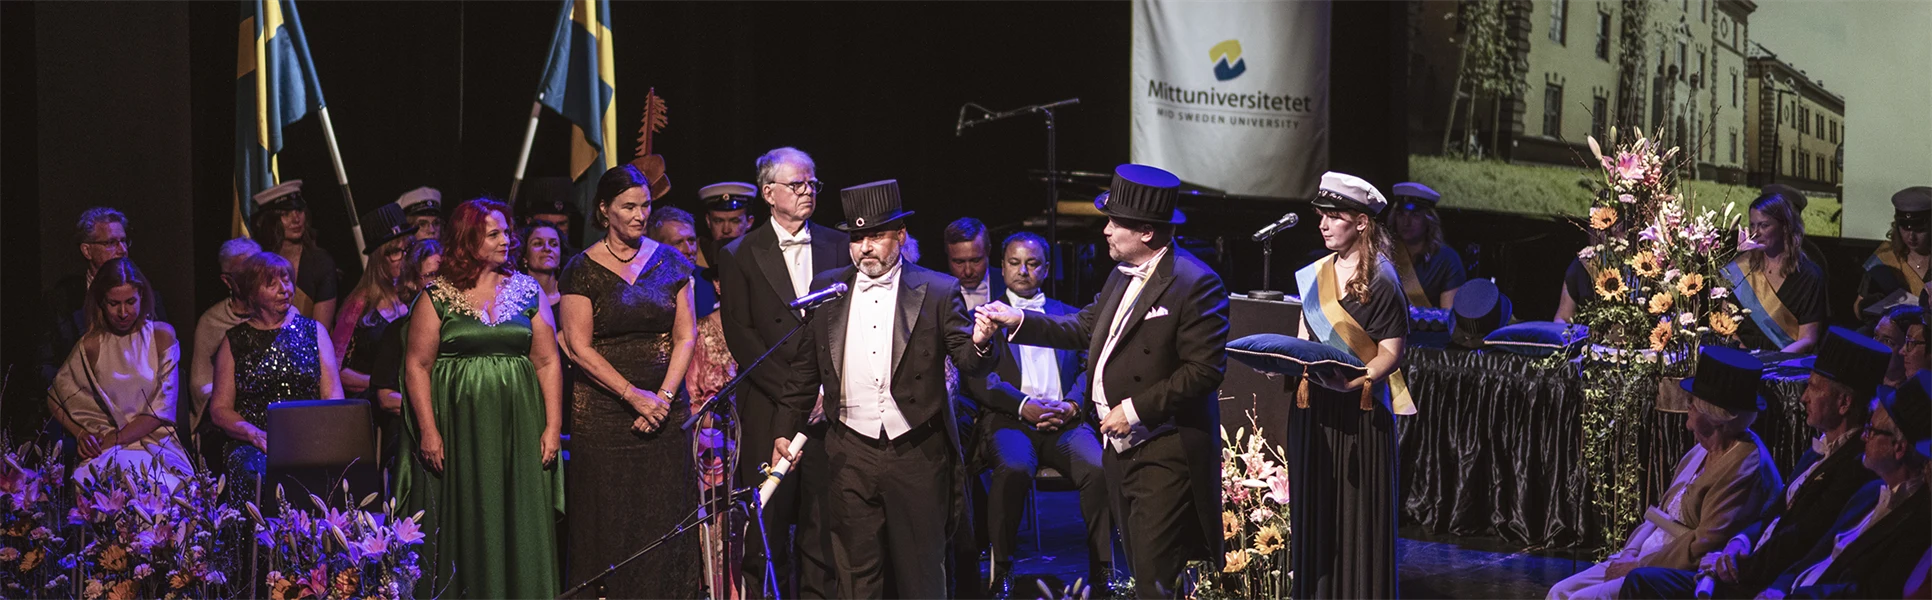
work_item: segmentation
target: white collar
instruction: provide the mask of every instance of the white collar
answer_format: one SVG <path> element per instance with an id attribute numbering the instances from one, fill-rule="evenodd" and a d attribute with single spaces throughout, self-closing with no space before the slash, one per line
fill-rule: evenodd
<path id="1" fill-rule="evenodd" d="M 895 289 L 903 270 L 904 262 L 903 258 L 894 264 L 894 266 L 877 278 L 871 277 L 861 270 L 856 273 L 857 290 L 863 292 L 873 288 L 883 288 L 890 291 Z"/>
<path id="2" fill-rule="evenodd" d="M 810 226 L 809 222 L 802 224 L 798 232 L 795 234 L 787 232 L 783 226 L 774 221 L 771 225 L 778 240 L 781 244 L 788 241 L 801 242 L 810 242 L 812 238 Z"/>

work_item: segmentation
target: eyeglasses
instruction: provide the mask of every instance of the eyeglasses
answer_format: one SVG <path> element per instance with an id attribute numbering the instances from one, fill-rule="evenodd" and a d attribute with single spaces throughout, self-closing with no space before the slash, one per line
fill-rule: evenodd
<path id="1" fill-rule="evenodd" d="M 814 179 L 787 183 L 783 182 L 773 182 L 770 184 L 784 186 L 790 190 L 794 195 L 801 196 L 810 194 L 815 195 L 822 190 L 823 184 L 820 180 Z"/>
<path id="2" fill-rule="evenodd" d="M 1902 433 L 1894 430 L 1879 429 L 1868 423 L 1863 428 L 1861 436 L 1868 439 L 1874 436 L 1882 435 L 1891 437 L 1895 439 L 1902 439 Z"/>
<path id="3" fill-rule="evenodd" d="M 394 247 L 383 250 L 383 257 L 392 259 L 406 254 L 406 248 Z"/>
<path id="4" fill-rule="evenodd" d="M 123 249 L 127 248 L 130 243 L 128 239 L 124 237 L 112 238 L 105 240 L 91 240 L 83 242 L 85 244 L 106 247 L 119 247 Z"/>

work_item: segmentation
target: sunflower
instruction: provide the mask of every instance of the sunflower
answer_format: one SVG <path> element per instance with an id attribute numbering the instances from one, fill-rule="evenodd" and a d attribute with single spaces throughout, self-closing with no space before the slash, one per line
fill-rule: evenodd
<path id="1" fill-rule="evenodd" d="M 1701 292 L 1704 288 L 1704 275 L 1693 273 L 1685 275 L 1678 280 L 1677 288 L 1680 293 L 1688 297 L 1693 296 Z"/>
<path id="2" fill-rule="evenodd" d="M 1227 512 L 1223 511 L 1223 527 L 1224 539 L 1229 540 L 1235 539 L 1241 531 L 1243 526 L 1243 520 L 1240 516 L 1233 512 Z"/>
<path id="3" fill-rule="evenodd" d="M 1593 207 L 1590 214 L 1591 226 L 1595 229 L 1602 230 L 1606 230 L 1617 222 L 1618 218 L 1616 210 L 1608 207 Z"/>
<path id="4" fill-rule="evenodd" d="M 99 565 L 105 570 L 118 572 L 128 568 L 128 553 L 126 549 L 118 545 L 110 545 L 100 553 Z"/>
<path id="5" fill-rule="evenodd" d="M 136 582 L 132 580 L 123 580 L 108 588 L 106 595 L 107 600 L 135 600 L 141 596 L 136 588 Z"/>
<path id="6" fill-rule="evenodd" d="M 1651 350 L 1662 352 L 1673 336 L 1675 330 L 1670 319 L 1664 319 L 1652 331 L 1650 335 Z"/>
<path id="7" fill-rule="evenodd" d="M 1627 262 L 1639 276 L 1650 278 L 1654 278 L 1663 274 L 1663 267 L 1660 259 L 1652 251 L 1642 251 L 1631 257 Z"/>
<path id="8" fill-rule="evenodd" d="M 1612 269 L 1601 272 L 1598 276 L 1595 283 L 1595 289 L 1599 296 L 1606 300 L 1615 300 L 1624 294 L 1626 289 L 1619 270 Z"/>
<path id="9" fill-rule="evenodd" d="M 1732 316 L 1725 312 L 1713 312 L 1709 318 L 1709 323 L 1713 331 L 1721 335 L 1727 336 L 1732 335 L 1737 331 L 1738 323 Z"/>
<path id="10" fill-rule="evenodd" d="M 1225 553 L 1226 563 L 1222 572 L 1227 573 L 1237 573 L 1243 571 L 1247 568 L 1249 561 L 1249 556 L 1246 549 L 1239 549 Z"/>
<path id="11" fill-rule="evenodd" d="M 1278 525 L 1272 525 L 1261 528 L 1257 534 L 1254 549 L 1263 555 L 1270 555 L 1282 549 L 1285 544 L 1285 536 Z"/>
<path id="12" fill-rule="evenodd" d="M 1674 297 L 1668 294 L 1659 294 L 1651 297 L 1648 309 L 1651 314 L 1662 314 L 1670 310 L 1673 304 Z"/>

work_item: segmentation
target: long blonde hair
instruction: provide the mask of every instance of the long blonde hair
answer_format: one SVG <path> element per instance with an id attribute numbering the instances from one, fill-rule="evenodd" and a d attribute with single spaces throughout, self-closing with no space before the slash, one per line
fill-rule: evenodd
<path id="1" fill-rule="evenodd" d="M 1769 193 L 1759 197 L 1751 205 L 1749 210 L 1759 212 L 1781 224 L 1785 231 L 1783 252 L 1786 259 L 1780 270 L 1780 276 L 1788 276 L 1795 272 L 1803 255 L 1804 225 L 1791 201 L 1783 195 L 1776 193 Z M 1743 263 L 1747 270 L 1753 272 L 1762 270 L 1766 259 L 1762 249 L 1755 249 L 1743 253 Z"/>
<path id="2" fill-rule="evenodd" d="M 1359 303 L 1369 302 L 1371 282 L 1380 268 L 1380 261 L 1387 256 L 1391 243 L 1387 230 L 1372 216 L 1360 211 L 1329 209 L 1317 209 L 1323 215 L 1350 215 L 1350 219 L 1365 227 L 1356 236 L 1353 249 L 1358 258 L 1357 267 L 1353 275 L 1344 286 L 1344 293 L 1353 297 Z"/>
<path id="3" fill-rule="evenodd" d="M 362 313 L 354 316 L 358 323 L 370 324 L 371 315 L 377 314 L 386 301 L 401 301 L 397 285 L 397 278 L 399 274 L 392 269 L 386 257 L 387 250 L 391 248 L 405 249 L 413 238 L 409 236 L 403 236 L 385 242 L 374 250 L 357 285 L 350 293 L 351 302 L 361 301 Z"/>

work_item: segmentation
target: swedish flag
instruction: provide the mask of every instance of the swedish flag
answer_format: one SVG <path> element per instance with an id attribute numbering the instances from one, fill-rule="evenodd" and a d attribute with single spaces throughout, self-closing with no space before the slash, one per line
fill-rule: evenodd
<path id="1" fill-rule="evenodd" d="M 301 25 L 294 0 L 249 0 L 242 3 L 237 65 L 236 112 L 235 231 L 239 235 L 253 210 L 253 201 L 244 200 L 280 182 L 276 155 L 283 147 L 283 128 L 326 105 Z"/>
<path id="2" fill-rule="evenodd" d="M 616 121 L 614 113 L 614 65 L 608 0 L 563 0 L 544 73 L 539 85 L 538 100 L 542 105 L 566 117 L 573 124 L 570 175 L 575 180 L 593 165 L 599 166 L 599 173 L 617 165 L 618 161 L 610 146 L 616 139 Z"/>

